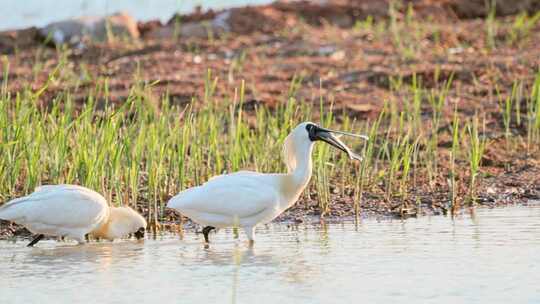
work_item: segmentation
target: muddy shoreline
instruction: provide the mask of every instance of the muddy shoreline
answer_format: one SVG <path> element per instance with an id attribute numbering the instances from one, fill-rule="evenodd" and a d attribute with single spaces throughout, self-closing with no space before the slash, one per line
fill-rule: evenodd
<path id="1" fill-rule="evenodd" d="M 232 9 L 224 11 L 197 11 L 190 15 L 174 16 L 165 24 L 155 21 L 137 24 L 137 38 L 116 37 L 105 42 L 83 40 L 63 51 L 46 41 L 36 28 L 0 33 L 0 51 L 4 56 L 0 63 L 0 70 L 7 71 L 7 91 L 14 95 L 28 87 L 37 91 L 47 83 L 47 88 L 38 101 L 45 109 L 58 94 L 67 90 L 78 104 L 83 104 L 90 92 L 99 103 L 110 102 L 121 105 L 137 82 L 154 83 L 148 98 L 159 112 L 159 96 L 167 94 L 172 104 L 183 106 L 195 99 L 203 101 L 209 74 L 217 79 L 215 92 L 216 100 L 229 100 L 235 89 L 245 83 L 246 101 L 243 105 L 249 124 L 256 125 L 255 109 L 260 106 L 272 108 L 285 101 L 292 82 L 301 79 L 295 98 L 317 108 L 323 95 L 325 109 L 330 110 L 339 118 L 345 116 L 359 120 L 373 120 L 379 115 L 386 101 L 402 106 L 409 93 L 404 87 L 419 82 L 426 91 L 441 89 L 452 79 L 447 98 L 450 103 L 442 110 L 443 120 L 438 148 L 449 148 L 451 118 L 455 108 L 463 119 L 479 112 L 486 122 L 486 136 L 491 140 L 483 157 L 476 205 L 490 208 L 540 199 L 540 157 L 538 148 L 529 149 L 519 140 L 511 150 L 505 149 L 500 101 L 512 95 L 514 83 L 519 80 L 528 89 L 534 83 L 540 64 L 540 24 L 533 24 L 526 34 L 515 34 L 515 20 L 520 12 L 525 11 L 532 15 L 540 8 L 538 1 L 520 1 L 518 6 L 498 6 L 495 13 L 496 33 L 491 37 L 486 29 L 486 9 L 476 1 L 411 1 L 409 5 L 390 8 L 389 1 L 331 1 L 325 4 L 305 2 L 280 2 L 268 5 Z M 432 214 L 448 215 L 450 211 L 447 181 L 444 174 L 430 186 L 424 176 L 419 176 L 415 188 L 410 189 L 406 199 L 395 196 L 390 199 L 384 198 L 384 185 L 375 184 L 365 191 L 360 207 L 361 216 L 386 216 L 403 218 Z M 330 183 L 331 204 L 325 218 L 350 218 L 355 216 L 353 188 L 339 188 L 337 181 Z M 275 220 L 299 224 L 322 213 L 315 192 L 308 191 L 299 202 Z M 0 239 L 28 233 L 23 229 L 0 221 Z M 110 98 L 106 101 L 91 88 L 106 81 Z M 513 136 L 525 136 L 525 127 L 514 122 L 509 126 Z M 461 172 L 459 194 L 466 196 L 467 172 Z M 178 223 L 177 214 L 167 211 L 161 220 L 165 223 Z M 49 75 L 62 60 L 62 74 L 50 82 Z M 430 109 L 421 108 L 423 117 L 430 117 Z M 443 158 L 440 167 L 448 168 L 448 159 Z M 175 29 L 179 23 L 184 28 L 179 36 Z M 148 212 L 141 203 L 141 213 Z M 185 219 L 186 228 L 193 226 Z M 6 79 L 2 74 L 0 84 Z"/>

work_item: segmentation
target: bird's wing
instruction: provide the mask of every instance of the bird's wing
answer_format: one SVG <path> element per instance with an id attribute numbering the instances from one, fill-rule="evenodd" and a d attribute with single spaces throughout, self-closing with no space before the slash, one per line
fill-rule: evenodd
<path id="1" fill-rule="evenodd" d="M 217 179 L 213 179 L 198 187 L 191 188 L 181 192 L 169 201 L 168 207 L 176 209 L 180 211 L 191 210 L 199 212 L 223 215 L 228 216 L 248 217 L 259 213 L 269 208 L 275 207 L 279 201 L 279 196 L 277 191 L 270 178 L 261 178 L 262 175 L 255 176 L 252 174 L 236 174 L 222 175 Z"/>
<path id="2" fill-rule="evenodd" d="M 262 174 L 258 172 L 248 171 L 237 171 L 237 172 L 226 174 L 219 175 L 211 177 L 204 185 L 205 185 L 209 183 L 215 182 L 222 179 L 223 178 L 240 177 L 249 176 L 258 176 L 262 175 Z"/>
<path id="3" fill-rule="evenodd" d="M 88 189 L 81 186 L 66 184 L 60 184 L 56 185 L 42 185 L 35 188 L 33 193 L 29 195 L 37 194 L 35 193 L 39 192 L 46 191 L 51 191 L 63 189 L 70 189 L 83 190 Z"/>
<path id="4" fill-rule="evenodd" d="M 8 207 L 12 207 L 22 202 L 27 201 L 30 199 L 39 199 L 40 195 L 43 194 L 49 193 L 49 194 L 53 191 L 57 191 L 64 188 L 72 188 L 79 189 L 77 188 L 87 189 L 79 186 L 64 184 L 58 185 L 45 185 L 39 186 L 35 188 L 33 193 L 29 194 L 26 196 L 14 199 L 0 206 L 0 210 L 4 209 L 4 211 Z"/>
<path id="5" fill-rule="evenodd" d="M 7 203 L 0 208 L 0 218 L 8 220 L 14 221 L 20 224 L 31 223 L 39 223 L 47 225 L 54 225 L 68 227 L 80 227 L 95 224 L 95 222 L 103 219 L 108 213 L 108 206 L 105 199 L 99 194 L 89 189 L 77 186 L 65 185 L 60 185 L 56 186 L 44 186 L 37 188 L 35 192 L 25 197 L 19 198 Z"/>

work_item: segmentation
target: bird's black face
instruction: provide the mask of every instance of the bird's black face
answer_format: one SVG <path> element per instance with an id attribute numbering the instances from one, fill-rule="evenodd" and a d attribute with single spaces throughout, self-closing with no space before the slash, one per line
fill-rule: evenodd
<path id="1" fill-rule="evenodd" d="M 143 227 L 139 228 L 134 234 L 134 236 L 138 239 L 143 239 L 145 235 L 145 228 Z"/>
<path id="2" fill-rule="evenodd" d="M 367 139 L 367 137 L 348 133 L 339 131 L 335 131 L 320 127 L 315 124 L 310 123 L 306 125 L 306 129 L 309 135 L 309 139 L 314 142 L 315 141 L 320 140 L 325 142 L 346 153 L 352 159 L 361 160 L 363 158 L 353 152 L 342 142 L 332 133 L 336 133 L 341 134 L 358 137 L 362 138 Z"/>
<path id="3" fill-rule="evenodd" d="M 306 129 L 309 135 L 309 137 L 311 141 L 315 141 L 318 140 L 316 134 L 317 134 L 317 130 L 318 126 L 315 124 L 310 123 L 306 125 Z"/>

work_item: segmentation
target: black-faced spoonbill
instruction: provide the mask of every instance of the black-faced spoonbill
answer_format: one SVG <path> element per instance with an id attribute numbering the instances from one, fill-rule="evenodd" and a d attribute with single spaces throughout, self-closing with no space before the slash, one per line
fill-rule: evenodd
<path id="1" fill-rule="evenodd" d="M 352 159 L 361 160 L 362 158 L 353 152 L 332 133 L 363 138 L 367 140 L 367 136 L 354 134 L 322 128 L 311 122 L 305 122 L 298 125 L 285 139 L 283 152 L 289 173 L 283 174 L 265 174 L 247 171 L 240 171 L 235 173 L 215 176 L 202 185 L 184 190 L 175 196 L 168 202 L 167 207 L 175 209 L 203 226 L 204 241 L 208 242 L 208 234 L 212 229 L 236 226 L 243 227 L 250 242 L 254 242 L 254 227 L 258 224 L 269 222 L 295 203 L 310 180 L 312 173 L 312 162 L 311 158 L 314 142 L 320 140 L 325 142 L 345 152 Z"/>
<path id="2" fill-rule="evenodd" d="M 144 232 L 147 224 L 144 218 L 130 207 L 109 207 L 104 197 L 98 193 L 85 187 L 73 185 L 47 185 L 36 188 L 34 192 L 27 196 L 15 199 L 5 204 L 0 207 L 0 219 L 11 221 L 24 226 L 30 231 L 37 235 L 27 246 L 33 246 L 46 235 L 72 238 L 80 243 L 84 243 L 86 234 L 111 240 L 125 236 L 133 233 L 138 239 L 144 237 Z"/>

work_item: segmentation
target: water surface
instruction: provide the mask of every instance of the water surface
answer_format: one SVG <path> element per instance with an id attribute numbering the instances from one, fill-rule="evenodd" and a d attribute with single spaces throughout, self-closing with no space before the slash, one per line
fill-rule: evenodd
<path id="1" fill-rule="evenodd" d="M 106 16 L 121 11 L 127 12 L 138 20 L 143 21 L 154 19 L 159 19 L 163 21 L 168 21 L 175 12 L 187 13 L 193 11 L 196 6 L 200 6 L 204 9 L 210 8 L 217 9 L 240 6 L 270 3 L 272 1 L 266 0 L 230 0 L 226 1 L 214 0 L 160 0 L 158 1 L 146 0 L 34 0 L 2 0 L 0 4 L 0 12 L 9 12 L 9 14 L 3 13 L 0 19 L 0 30 L 14 29 L 32 26 L 43 26 L 51 22 L 87 15 Z"/>
<path id="2" fill-rule="evenodd" d="M 44 240 L 34 248 L 25 248 L 25 242 L 0 241 L 0 303 L 127 303 L 128 299 L 137 303 L 351 303 L 540 303 L 540 206 L 477 210 L 474 219 L 466 214 L 455 220 L 440 216 L 406 220 L 366 220 L 357 226 L 353 223 L 290 227 L 284 224 L 273 224 L 257 229 L 257 244 L 249 249 L 242 232 L 238 241 L 229 230 L 211 234 L 212 245 L 206 249 L 202 244 L 202 236 L 188 231 L 182 241 L 178 236 L 169 234 L 142 242 L 124 241 L 93 243 L 83 246 Z"/>

